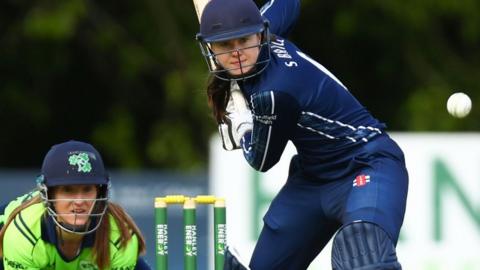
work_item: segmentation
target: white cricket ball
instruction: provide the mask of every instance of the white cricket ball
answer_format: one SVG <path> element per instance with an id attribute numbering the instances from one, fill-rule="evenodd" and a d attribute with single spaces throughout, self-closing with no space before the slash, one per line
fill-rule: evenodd
<path id="1" fill-rule="evenodd" d="M 466 116 L 470 113 L 472 106 L 472 102 L 469 96 L 462 92 L 458 92 L 453 94 L 448 98 L 447 105 L 447 109 L 450 115 L 451 115 L 458 118 L 462 118 Z"/>

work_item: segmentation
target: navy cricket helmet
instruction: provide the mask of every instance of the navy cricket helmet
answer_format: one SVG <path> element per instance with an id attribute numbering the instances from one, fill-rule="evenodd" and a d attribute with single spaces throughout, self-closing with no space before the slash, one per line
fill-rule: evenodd
<path id="1" fill-rule="evenodd" d="M 104 166 L 103 161 L 98 151 L 91 145 L 87 143 L 74 140 L 52 146 L 50 150 L 45 156 L 41 170 L 41 174 L 43 177 L 44 184 L 49 187 L 61 185 L 90 184 L 105 185 L 109 184 L 109 178 Z"/>
<path id="2" fill-rule="evenodd" d="M 91 144 L 72 140 L 52 146 L 46 155 L 43 162 L 40 175 L 37 179 L 37 184 L 43 201 L 47 208 L 48 213 L 57 226 L 68 232 L 80 234 L 86 234 L 95 231 L 99 226 L 103 217 L 106 212 L 108 200 L 108 192 L 110 185 L 110 179 L 105 169 L 103 161 L 98 151 Z M 97 198 L 84 198 L 58 199 L 54 197 L 52 192 L 54 187 L 61 186 L 68 186 L 71 185 L 97 185 L 98 189 Z M 58 213 L 55 208 L 55 203 L 61 201 L 83 201 L 92 203 L 92 207 L 88 213 Z M 62 222 L 62 218 L 68 216 L 87 216 L 89 220 L 88 224 L 79 225 Z"/>
<path id="3" fill-rule="evenodd" d="M 203 55 L 206 59 L 207 64 L 211 73 L 223 80 L 236 80 L 248 78 L 256 75 L 265 69 L 270 59 L 269 45 L 270 41 L 268 22 L 261 14 L 255 3 L 251 0 L 211 0 L 205 7 L 202 14 L 200 22 L 200 31 L 196 37 L 199 43 Z M 239 77 L 233 77 L 228 74 L 228 70 L 225 70 L 216 60 L 216 56 L 221 55 L 213 53 L 210 47 L 210 43 L 221 42 L 244 37 L 258 33 L 262 34 L 261 42 L 257 46 L 260 50 L 259 57 L 254 65 L 255 67 L 252 71 Z M 232 50 L 227 52 L 221 54 L 230 53 L 237 50 Z"/>

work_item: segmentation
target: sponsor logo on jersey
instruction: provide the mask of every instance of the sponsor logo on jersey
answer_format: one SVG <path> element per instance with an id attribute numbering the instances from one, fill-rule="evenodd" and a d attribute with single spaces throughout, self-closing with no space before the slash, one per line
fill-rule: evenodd
<path id="1" fill-rule="evenodd" d="M 266 125 L 272 125 L 273 123 L 277 118 L 277 116 L 275 115 L 254 115 L 255 120 L 256 120 Z"/>
<path id="2" fill-rule="evenodd" d="M 370 177 L 369 175 L 361 174 L 362 175 L 358 175 L 353 181 L 353 187 L 359 187 L 364 186 L 370 182 Z"/>
<path id="3" fill-rule="evenodd" d="M 82 270 L 98 270 L 98 268 L 94 263 L 90 261 L 83 260 L 79 262 L 79 269 Z"/>
<path id="4" fill-rule="evenodd" d="M 21 263 L 14 260 L 10 260 L 10 259 L 5 257 L 4 260 L 4 264 L 12 269 L 27 269 L 27 267 L 22 264 Z"/>
<path id="5" fill-rule="evenodd" d="M 129 266 L 113 267 L 112 266 L 112 270 L 133 270 L 135 269 L 135 265 L 131 265 Z"/>

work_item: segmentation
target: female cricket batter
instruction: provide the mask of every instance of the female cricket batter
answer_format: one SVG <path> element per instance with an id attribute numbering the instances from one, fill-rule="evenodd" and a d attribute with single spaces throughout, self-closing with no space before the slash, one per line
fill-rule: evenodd
<path id="1" fill-rule="evenodd" d="M 218 123 L 224 146 L 227 150 L 242 148 L 245 159 L 254 169 L 265 172 L 277 163 L 288 141 L 294 144 L 298 154 L 292 158 L 286 183 L 271 204 L 264 218 L 264 226 L 250 262 L 251 269 L 305 270 L 333 236 L 332 269 L 401 269 L 395 249 L 405 212 L 408 184 L 408 177 L 403 152 L 385 131 L 386 126 L 371 115 L 354 97 L 343 83 L 324 67 L 304 53 L 284 37 L 290 31 L 299 13 L 299 0 L 271 0 L 260 11 L 252 0 L 211 0 L 204 9 L 197 38 L 212 75 L 207 90 L 210 107 Z M 234 92 L 237 83 L 248 104 L 248 109 L 242 109 Z M 236 263 L 227 260 L 226 269 L 246 269 Z"/>
<path id="2" fill-rule="evenodd" d="M 76 141 L 69 141 L 52 147 L 45 157 L 37 184 L 39 190 L 21 197 L 11 202 L 0 213 L 0 227 L 4 225 L 0 232 L 0 257 L 3 257 L 3 266 L 5 270 L 22 269 L 69 270 L 118 269 L 116 270 L 150 269 L 148 265 L 137 256 L 145 251 L 145 242 L 141 233 L 131 218 L 120 206 L 109 201 L 108 193 L 110 182 L 101 157 L 95 148 L 89 144 Z"/>

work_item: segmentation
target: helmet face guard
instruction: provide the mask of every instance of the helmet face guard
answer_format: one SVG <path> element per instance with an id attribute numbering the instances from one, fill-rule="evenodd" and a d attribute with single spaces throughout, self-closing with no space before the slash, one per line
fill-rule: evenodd
<path id="1" fill-rule="evenodd" d="M 237 37 L 234 35 L 228 39 L 222 38 L 217 39 L 213 38 L 205 38 L 200 34 L 197 35 L 197 39 L 199 43 L 202 54 L 206 61 L 208 67 L 211 74 L 215 75 L 217 78 L 228 81 L 232 81 L 241 80 L 253 77 L 259 74 L 267 67 L 270 60 L 270 35 L 267 21 L 266 20 L 260 32 L 247 33 L 250 35 L 260 33 L 261 35 L 260 43 L 256 45 L 232 50 L 219 53 L 214 53 L 211 48 L 211 43 L 220 42 L 232 39 L 244 37 L 244 36 Z M 239 58 L 240 67 L 236 68 L 225 69 L 217 60 L 217 57 L 227 54 L 231 54 L 235 52 L 240 52 L 243 50 L 251 49 L 254 48 L 259 48 L 259 54 L 256 62 L 252 64 L 242 66 Z M 234 70 L 240 70 L 240 75 L 233 75 L 229 72 Z M 247 72 L 243 71 L 248 68 L 252 68 Z"/>
<path id="2" fill-rule="evenodd" d="M 109 187 L 107 186 L 99 186 L 99 192 L 97 198 L 93 199 L 87 198 L 74 198 L 56 199 L 51 196 L 52 189 L 51 191 L 45 184 L 37 184 L 40 191 L 40 195 L 47 209 L 47 213 L 51 216 L 56 225 L 61 229 L 67 232 L 82 235 L 91 233 L 98 229 L 107 210 L 109 197 L 108 193 Z M 73 208 L 71 212 L 63 213 L 59 213 L 55 207 L 56 203 L 80 203 L 87 202 L 92 204 L 86 213 L 76 213 Z M 66 222 L 66 220 L 71 220 L 73 216 L 73 222 Z M 80 220 L 88 220 L 85 222 Z"/>
<path id="3" fill-rule="evenodd" d="M 47 213 L 51 216 L 56 225 L 63 230 L 67 232 L 79 234 L 87 234 L 93 232 L 99 227 L 108 207 L 110 180 L 104 166 L 102 158 L 96 149 L 91 145 L 87 143 L 76 141 L 70 141 L 52 146 L 45 157 L 42 165 L 41 174 L 37 179 L 37 185 L 40 191 L 41 197 L 47 209 Z M 97 187 L 97 194 L 96 198 L 79 198 L 75 197 L 58 199 L 53 197 L 53 192 L 56 187 L 63 186 L 77 186 L 80 185 L 93 185 Z M 76 209 L 75 203 L 90 204 L 89 209 L 82 208 Z M 65 205 L 66 209 L 62 210 L 56 209 L 57 204 Z"/>
<path id="4" fill-rule="evenodd" d="M 209 69 L 211 73 L 220 79 L 229 81 L 234 80 L 240 80 L 252 77 L 263 71 L 267 66 L 270 60 L 270 54 L 269 49 L 270 37 L 268 24 L 268 20 L 263 18 L 257 6 L 253 0 L 210 0 L 206 5 L 202 13 L 200 21 L 200 30 L 196 37 L 199 43 L 202 54 L 205 58 Z M 240 61 L 240 68 L 236 67 L 232 69 L 226 69 L 218 62 L 218 57 L 225 54 L 229 54 L 247 49 L 255 48 L 259 47 L 259 54 L 256 63 L 246 66 L 242 66 Z M 223 42 L 249 36 L 255 34 L 261 34 L 261 41 L 258 45 L 246 48 L 240 48 L 219 54 L 215 54 L 211 49 L 212 44 L 218 42 Z M 233 70 L 240 71 L 240 75 L 232 75 Z M 243 71 L 248 68 L 248 72 Z"/>

